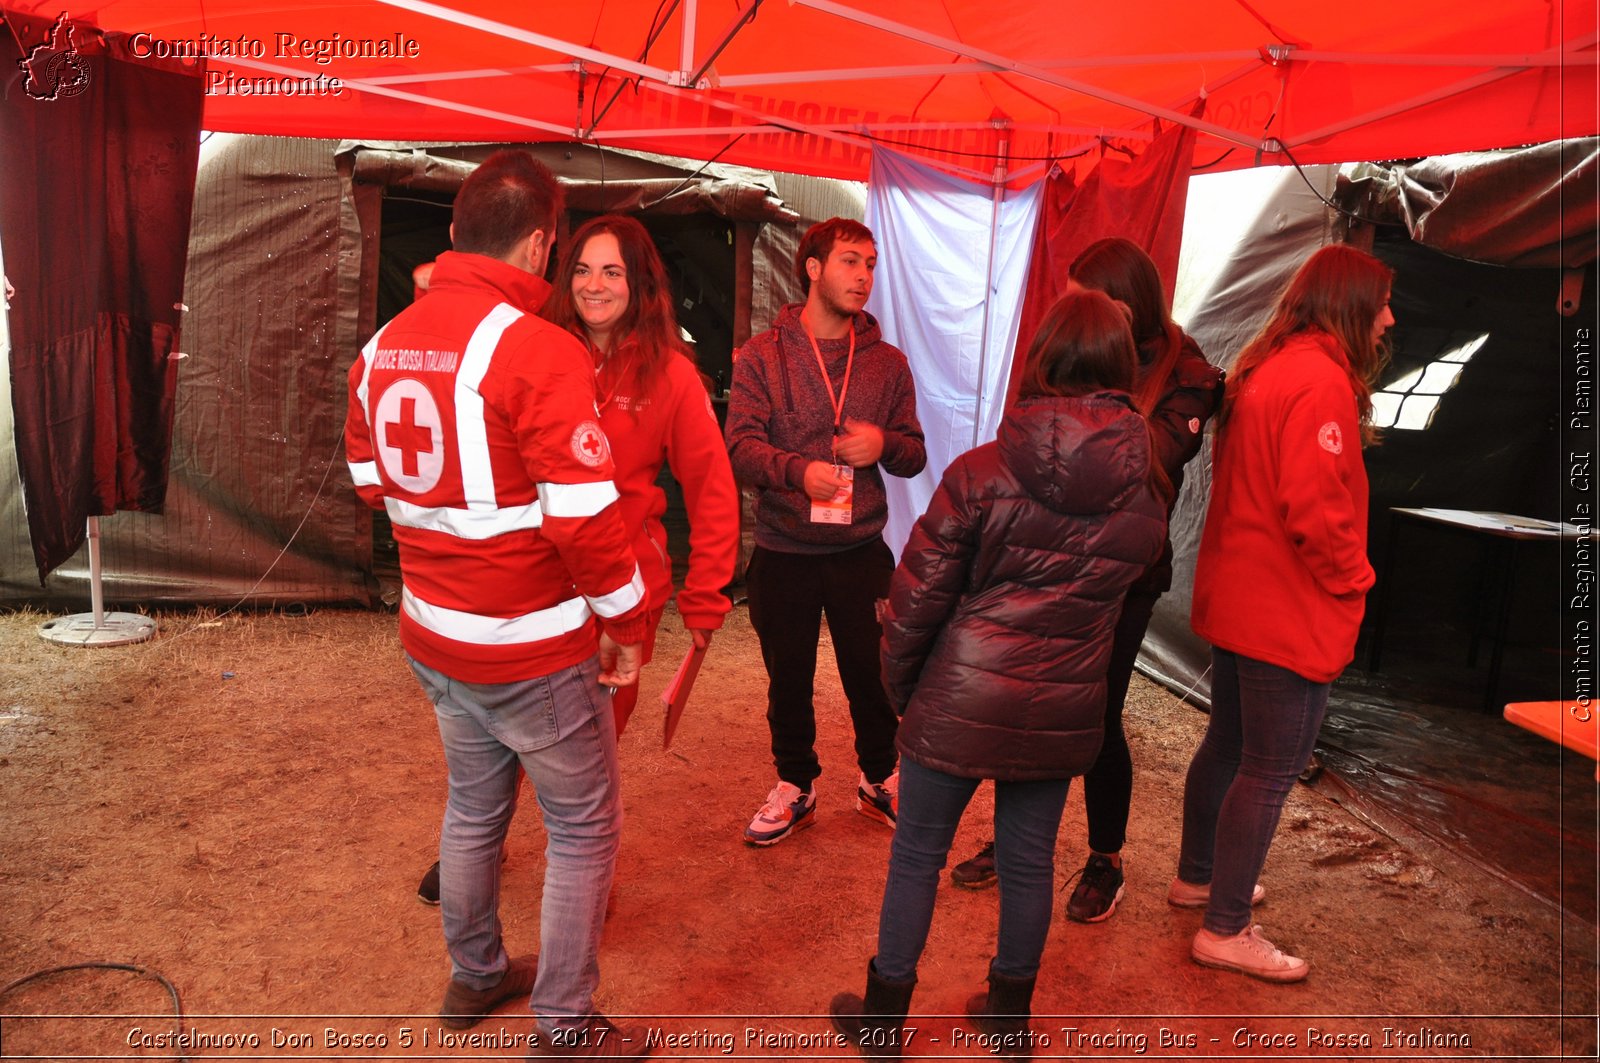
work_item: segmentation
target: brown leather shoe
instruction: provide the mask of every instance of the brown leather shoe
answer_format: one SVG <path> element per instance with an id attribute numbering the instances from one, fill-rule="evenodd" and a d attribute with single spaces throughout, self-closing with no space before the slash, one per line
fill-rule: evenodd
<path id="1" fill-rule="evenodd" d="M 555 1034 L 539 1034 L 527 1059 L 536 1060 L 550 1058 L 563 1059 L 602 1058 L 626 1060 L 641 1060 L 650 1055 L 654 1047 L 646 1042 L 646 1030 L 642 1027 L 618 1027 L 597 1012 L 583 1026 L 562 1029 Z"/>
<path id="2" fill-rule="evenodd" d="M 530 997 L 537 971 L 537 956 L 527 956 L 512 960 L 498 985 L 486 989 L 476 990 L 462 986 L 453 979 L 448 985 L 440 1010 L 440 1022 L 451 1029 L 468 1029 L 478 1024 L 500 1005 L 518 997 Z"/>

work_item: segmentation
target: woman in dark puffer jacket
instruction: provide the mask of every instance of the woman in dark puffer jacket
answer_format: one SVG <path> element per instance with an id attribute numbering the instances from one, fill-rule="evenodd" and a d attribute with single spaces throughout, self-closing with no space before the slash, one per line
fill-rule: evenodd
<path id="1" fill-rule="evenodd" d="M 964 454 L 951 465 L 907 545 L 892 583 L 883 644 L 884 682 L 892 704 L 903 717 L 897 743 L 902 758 L 899 814 L 880 920 L 877 956 L 868 965 L 866 997 L 843 993 L 832 1002 L 833 1022 L 869 1056 L 899 1055 L 901 1029 L 931 920 L 937 884 L 963 811 L 981 779 L 995 779 L 996 863 L 1001 884 L 1000 941 L 989 970 L 989 995 L 974 998 L 969 1011 L 994 1048 L 1023 1054 L 1032 1046 L 1028 1018 L 1034 981 L 1051 918 L 1054 848 L 1070 779 L 1092 765 L 1101 743 L 1107 661 L 1120 606 L 1129 587 L 1162 552 L 1166 510 L 1154 484 L 1150 432 L 1131 400 L 1136 354 L 1125 309 L 1102 293 L 1085 291 L 1067 294 L 1048 312 L 1030 347 L 1021 396 L 1002 422 L 997 440 Z"/>

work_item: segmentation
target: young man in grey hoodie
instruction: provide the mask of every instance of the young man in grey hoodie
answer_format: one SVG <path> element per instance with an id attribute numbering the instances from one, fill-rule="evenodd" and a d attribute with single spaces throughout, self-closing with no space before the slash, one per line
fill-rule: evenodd
<path id="1" fill-rule="evenodd" d="M 901 351 L 883 341 L 878 324 L 863 308 L 872 289 L 877 250 L 870 229 L 849 219 L 834 218 L 810 228 L 797 250 L 796 270 L 808 300 L 784 307 L 772 329 L 751 339 L 735 357 L 726 432 L 733 468 L 741 483 L 757 489 L 755 547 L 745 575 L 751 614 L 769 677 L 768 720 L 778 781 L 744 833 L 749 845 L 772 845 L 814 821 L 818 763 L 813 689 L 821 616 L 826 615 L 842 684 L 849 703 L 859 769 L 857 810 L 894 828 L 897 813 L 896 718 L 880 682 L 878 601 L 886 596 L 894 560 L 881 535 L 888 514 L 881 473 L 912 477 L 925 466 L 926 455 L 908 363 Z"/>

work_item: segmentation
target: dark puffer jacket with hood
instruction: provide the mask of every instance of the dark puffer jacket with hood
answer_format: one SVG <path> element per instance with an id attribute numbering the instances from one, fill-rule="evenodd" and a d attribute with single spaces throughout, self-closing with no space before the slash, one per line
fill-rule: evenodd
<path id="1" fill-rule="evenodd" d="M 1146 424 L 1124 392 L 1105 391 L 1075 398 L 1039 397 L 1020 400 L 1004 418 L 996 441 L 966 452 L 947 469 L 927 511 L 915 527 L 894 575 L 882 646 L 884 680 L 891 704 L 904 716 L 896 739 L 901 755 L 925 767 L 961 777 L 1019 781 L 1079 776 L 1092 765 L 1102 740 L 1105 672 L 1124 593 L 1161 553 L 1166 531 L 1165 509 L 1148 483 L 1152 452 Z"/>

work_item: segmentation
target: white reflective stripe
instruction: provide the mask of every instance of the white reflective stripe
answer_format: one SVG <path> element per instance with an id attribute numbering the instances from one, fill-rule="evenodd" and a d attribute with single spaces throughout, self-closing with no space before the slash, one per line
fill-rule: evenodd
<path id="1" fill-rule="evenodd" d="M 595 516 L 620 497 L 612 481 L 599 481 L 594 483 L 570 484 L 539 483 L 537 487 L 539 498 L 545 513 L 553 517 L 585 518 Z"/>
<path id="2" fill-rule="evenodd" d="M 348 463 L 354 486 L 381 486 L 381 480 L 378 473 L 376 461 L 369 460 L 364 462 L 352 462 Z"/>
<path id="3" fill-rule="evenodd" d="M 645 585 L 640 571 L 636 564 L 631 580 L 625 585 L 617 590 L 603 596 L 587 598 L 589 605 L 597 615 L 606 618 L 616 617 L 628 612 L 645 599 Z"/>
<path id="4" fill-rule="evenodd" d="M 362 371 L 355 395 L 367 425 L 368 440 L 372 442 L 371 412 L 368 406 L 368 388 L 374 353 L 386 326 L 378 330 L 363 348 L 361 353 Z M 375 459 L 358 463 L 348 463 L 354 486 L 382 486 Z"/>
<path id="5" fill-rule="evenodd" d="M 427 603 L 417 598 L 408 587 L 402 592 L 402 606 L 411 618 L 426 629 L 451 639 L 476 645 L 512 645 L 532 643 L 560 637 L 581 629 L 590 621 L 592 614 L 583 598 L 570 599 L 550 607 L 509 619 L 469 613 Z"/>
<path id="6" fill-rule="evenodd" d="M 501 303 L 489 312 L 476 328 L 465 349 L 455 383 L 455 408 L 457 447 L 461 462 L 462 486 L 467 507 L 473 510 L 494 509 L 497 503 L 484 414 L 484 403 L 479 389 L 504 331 L 524 315 L 510 305 Z"/>
<path id="7" fill-rule="evenodd" d="M 374 358 L 380 339 L 387 327 L 387 324 L 378 330 L 363 348 L 361 354 L 363 362 L 361 379 L 357 389 L 357 400 L 365 415 L 370 422 L 370 409 L 368 403 L 369 381 Z"/>
<path id="8" fill-rule="evenodd" d="M 385 506 L 393 525 L 440 532 L 466 540 L 485 540 L 514 531 L 536 529 L 542 525 L 543 516 L 538 501 L 521 506 L 484 511 L 469 510 L 453 507 L 426 507 L 392 497 L 385 497 Z"/>

